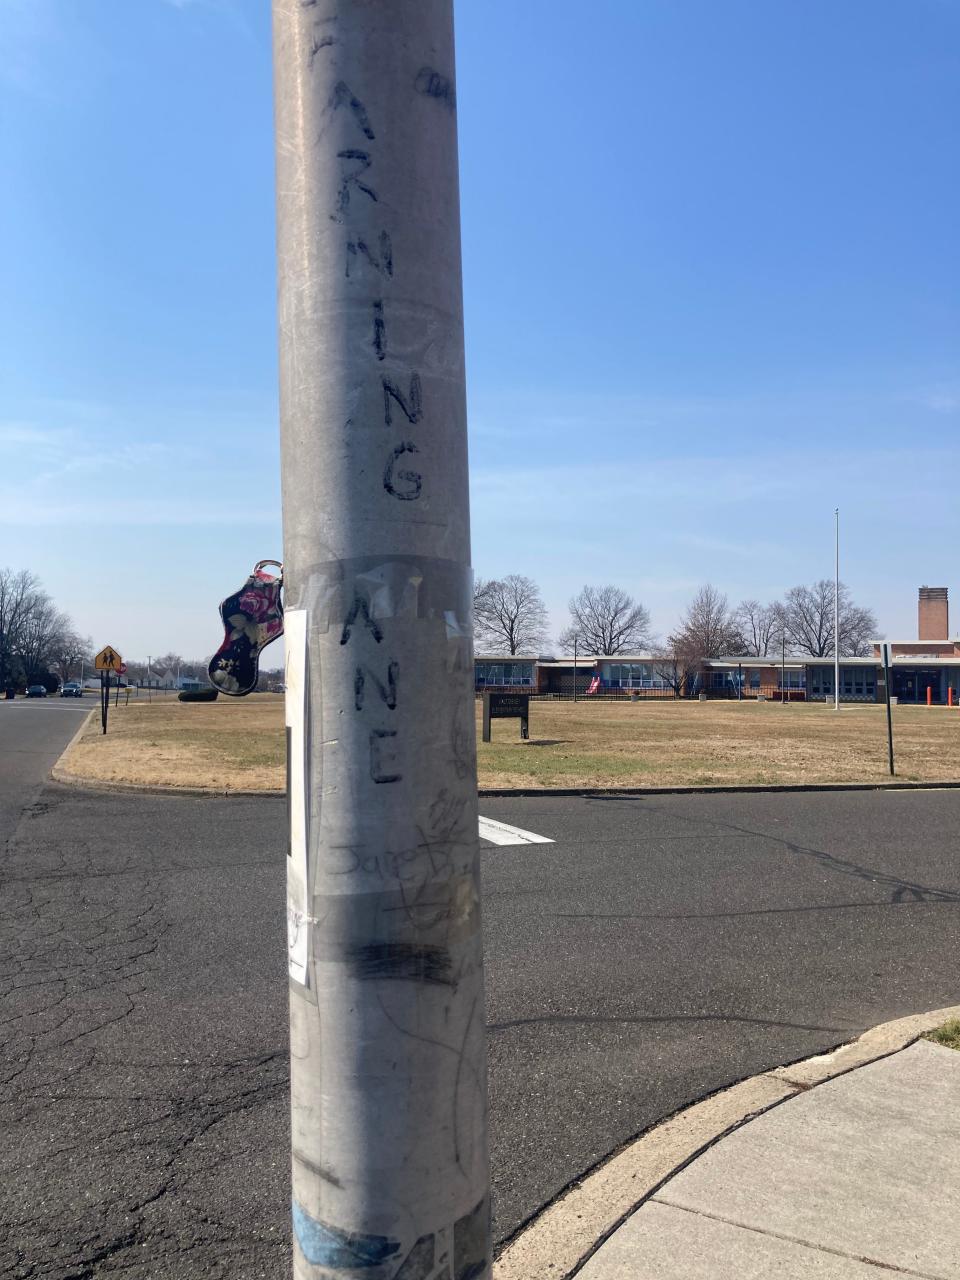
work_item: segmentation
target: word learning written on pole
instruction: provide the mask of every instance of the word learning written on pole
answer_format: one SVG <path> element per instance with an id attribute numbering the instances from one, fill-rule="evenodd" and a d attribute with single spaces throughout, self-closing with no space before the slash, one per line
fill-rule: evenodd
<path id="1" fill-rule="evenodd" d="M 290 986 L 294 1274 L 302 1280 L 340 1276 L 370 1280 L 482 1280 L 490 1275 L 486 1081 L 471 627 L 471 590 L 452 0 L 274 0 L 281 419 L 289 814 L 288 965 Z"/>

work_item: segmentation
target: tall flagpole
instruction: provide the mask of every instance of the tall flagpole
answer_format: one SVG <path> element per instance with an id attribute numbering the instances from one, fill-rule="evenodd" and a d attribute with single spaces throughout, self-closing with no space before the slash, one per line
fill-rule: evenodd
<path id="1" fill-rule="evenodd" d="M 834 665 L 835 687 L 835 710 L 839 710 L 840 657 L 839 652 L 839 508 L 835 508 L 835 584 L 834 617 L 834 643 L 835 661 Z"/>

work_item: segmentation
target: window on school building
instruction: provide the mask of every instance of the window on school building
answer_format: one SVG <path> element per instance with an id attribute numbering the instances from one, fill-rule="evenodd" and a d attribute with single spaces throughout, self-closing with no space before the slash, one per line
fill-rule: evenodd
<path id="1" fill-rule="evenodd" d="M 867 667 L 840 667 L 840 684 L 841 696 L 845 698 L 866 699 L 876 700 L 876 676 L 875 669 Z"/>
<path id="2" fill-rule="evenodd" d="M 751 669 L 749 672 L 749 686 L 751 690 L 759 690 L 761 685 L 761 672 L 757 669 Z"/>
<path id="3" fill-rule="evenodd" d="M 794 669 L 788 668 L 785 670 L 778 670 L 778 688 L 789 690 L 799 690 L 805 688 L 805 673 L 803 669 Z"/>
<path id="4" fill-rule="evenodd" d="M 612 663 L 607 665 L 604 681 L 609 687 L 638 689 L 649 688 L 663 688 L 666 682 L 656 674 L 651 664 L 645 663 Z"/>
<path id="5" fill-rule="evenodd" d="M 489 685 L 518 685 L 531 686 L 533 682 L 533 664 L 528 662 L 503 662 L 476 663 L 475 680 L 477 688 Z"/>
<path id="6" fill-rule="evenodd" d="M 720 670 L 720 671 L 710 671 L 710 688 L 715 691 L 720 691 L 729 688 L 736 688 L 737 680 L 737 673 L 733 672 Z"/>
<path id="7" fill-rule="evenodd" d="M 815 667 L 811 669 L 809 687 L 812 695 L 833 696 L 833 669 L 825 667 Z"/>

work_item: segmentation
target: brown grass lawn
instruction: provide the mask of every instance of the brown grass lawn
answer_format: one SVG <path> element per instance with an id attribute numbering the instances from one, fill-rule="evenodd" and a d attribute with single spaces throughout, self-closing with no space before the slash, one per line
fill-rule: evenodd
<path id="1" fill-rule="evenodd" d="M 107 735 L 102 734 L 98 707 L 83 736 L 59 763 L 62 771 L 72 776 L 104 782 L 117 782 L 156 786 L 207 788 L 221 792 L 233 790 L 276 790 L 284 787 L 285 757 L 282 695 L 255 694 L 243 699 L 220 698 L 215 703 L 181 703 L 172 697 L 147 702 L 142 698 L 109 710 Z"/>
<path id="2" fill-rule="evenodd" d="M 684 786 L 870 782 L 889 778 L 884 706 L 827 707 L 822 704 L 782 704 L 770 702 L 642 702 L 634 703 L 531 703 L 530 743 L 519 743 L 517 721 L 493 721 L 493 742 L 480 748 L 481 786 Z M 960 709 L 898 707 L 893 709 L 897 776 L 906 780 L 960 780 Z"/>
<path id="3" fill-rule="evenodd" d="M 814 704 L 649 701 L 634 703 L 531 703 L 529 742 L 520 742 L 518 721 L 494 721 L 492 743 L 479 743 L 480 708 L 476 704 L 480 787 L 652 786 L 870 782 L 887 780 L 885 709 L 880 706 L 827 707 Z M 257 694 L 245 699 L 220 699 L 214 704 L 136 703 L 110 710 L 109 733 L 102 737 L 97 716 L 63 764 L 69 774 L 90 779 L 176 787 L 208 787 L 215 790 L 281 790 L 284 784 L 283 703 L 281 695 Z M 894 729 L 898 777 L 905 780 L 960 780 L 960 709 L 894 707 Z"/>

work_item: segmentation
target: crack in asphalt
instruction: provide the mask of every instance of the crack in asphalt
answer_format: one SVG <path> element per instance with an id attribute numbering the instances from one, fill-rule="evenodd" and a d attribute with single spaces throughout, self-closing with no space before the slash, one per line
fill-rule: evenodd
<path id="1" fill-rule="evenodd" d="M 5 845 L 0 874 L 0 1124 L 8 1139 L 0 1154 L 0 1273 L 21 1280 L 82 1280 L 111 1272 L 185 1277 L 202 1256 L 204 1276 L 235 1275 L 240 1261 L 246 1274 L 281 1274 L 289 1254 L 288 1241 L 253 1221 L 238 1227 L 235 1214 L 187 1209 L 191 1188 L 237 1160 L 229 1127 L 253 1113 L 285 1111 L 289 1086 L 288 1049 L 212 1061 L 116 1059 L 118 1026 L 141 1026 L 140 1001 L 163 988 L 163 949 L 171 929 L 166 903 L 171 877 L 198 867 L 138 867 L 124 855 L 121 869 L 97 865 L 103 854 L 88 841 L 48 838 L 45 829 L 59 807 L 56 799 L 30 805 Z M 135 902 L 122 878 L 138 876 Z M 118 1085 L 103 1089 L 105 1071 Z M 155 1077 L 160 1088 L 152 1093 L 148 1082 Z"/>
<path id="2" fill-rule="evenodd" d="M 670 913 L 648 913 L 558 912 L 550 913 L 551 918 L 603 921 L 646 920 L 678 921 L 689 920 L 729 919 L 869 909 L 888 909 L 893 906 L 950 905 L 960 901 L 960 894 L 956 897 L 949 897 L 890 901 L 886 899 L 881 901 L 828 903 L 803 906 L 762 908 L 737 911 Z"/>
<path id="3" fill-rule="evenodd" d="M 898 893 L 911 892 L 920 900 L 926 900 L 926 894 L 939 901 L 960 901 L 960 890 L 929 886 L 889 874 L 847 858 L 787 838 L 773 831 L 753 829 L 715 816 L 710 819 L 711 824 L 738 837 L 744 836 L 780 845 L 797 856 L 812 859 L 835 873 L 891 887 L 894 891 L 890 901 L 899 902 Z M 665 806 L 645 798 L 642 802 L 645 813 L 653 812 L 666 814 Z M 612 801 L 628 801 L 630 797 L 591 797 L 589 803 L 604 804 Z M 698 823 L 702 820 L 669 813 L 670 821 L 677 822 Z M 674 835 L 673 840 L 703 840 L 703 833 L 693 833 L 687 837 Z M 656 842 L 658 836 L 651 836 L 649 840 Z M 711 832 L 710 839 L 716 839 L 716 834 Z"/>

